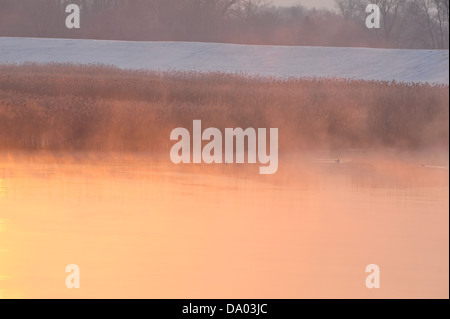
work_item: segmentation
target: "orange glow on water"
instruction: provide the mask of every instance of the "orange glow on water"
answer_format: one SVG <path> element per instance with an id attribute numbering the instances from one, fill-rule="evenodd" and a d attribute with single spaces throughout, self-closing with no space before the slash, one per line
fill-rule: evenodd
<path id="1" fill-rule="evenodd" d="M 269 179 L 228 166 L 200 172 L 184 170 L 172 165 L 135 162 L 82 163 L 6 162 L 0 166 L 0 296 L 6 298 L 28 297 L 47 298 L 115 297 L 136 298 L 276 298 L 355 297 L 359 298 L 410 297 L 431 297 L 448 298 L 448 172 L 408 164 L 388 165 L 341 165 L 306 162 L 302 166 L 289 168 L 289 174 L 282 170 L 276 179 Z M 373 262 L 381 266 L 381 290 L 370 290 L 365 287 L 365 267 Z M 65 266 L 76 263 L 80 268 L 80 289 L 66 289 L 65 284 Z"/>

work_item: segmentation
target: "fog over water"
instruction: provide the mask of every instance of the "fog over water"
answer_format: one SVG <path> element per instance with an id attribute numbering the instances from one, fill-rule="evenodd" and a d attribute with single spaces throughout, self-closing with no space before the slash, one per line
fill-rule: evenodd
<path id="1" fill-rule="evenodd" d="M 448 227 L 449 217 L 448 156 L 410 155 L 345 152 L 340 163 L 334 161 L 336 153 L 312 153 L 280 159 L 280 173 L 270 178 L 259 176 L 255 166 L 175 166 L 163 158 L 158 161 L 129 155 L 116 157 L 93 153 L 70 156 L 11 154 L 0 158 L 0 296 L 5 297 L 123 297 L 176 298 L 258 298 L 347 297 L 368 298 L 427 297 L 448 298 Z M 365 267 L 373 262 L 381 267 L 381 289 L 370 290 L 365 287 Z M 70 290 L 65 287 L 65 266 L 72 263 L 80 265 L 81 289 Z M 433 165 L 423 165 L 422 161 L 432 161 Z"/>

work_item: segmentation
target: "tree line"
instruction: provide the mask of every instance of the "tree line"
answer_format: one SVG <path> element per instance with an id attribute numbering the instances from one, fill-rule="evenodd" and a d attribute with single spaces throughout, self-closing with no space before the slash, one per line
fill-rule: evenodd
<path id="1" fill-rule="evenodd" d="M 336 9 L 310 9 L 300 4 L 289 7 L 276 6 L 276 1 L 264 0 L 0 0 L 0 36 L 41 37 L 81 38 L 96 39 L 169 41 L 188 41 L 278 45 L 292 45 L 353 46 L 420 49 L 449 49 L 449 0 L 336 0 Z M 72 3 L 81 6 L 81 29 L 66 29 L 65 20 L 68 15 L 65 11 L 66 6 Z M 378 4 L 381 12 L 381 29 L 367 29 L 365 22 L 367 15 L 365 9 L 368 3 Z"/>

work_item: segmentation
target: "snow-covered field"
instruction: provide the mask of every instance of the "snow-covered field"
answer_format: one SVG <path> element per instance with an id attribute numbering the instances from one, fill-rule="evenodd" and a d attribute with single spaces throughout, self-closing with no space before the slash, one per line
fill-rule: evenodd
<path id="1" fill-rule="evenodd" d="M 29 62 L 46 63 L 50 62 L 91 64 L 98 63 L 116 66 L 120 68 L 166 70 L 191 70 L 203 72 L 214 71 L 233 72 L 242 72 L 253 75 L 285 77 L 330 77 L 407 82 L 421 82 L 449 84 L 449 51 L 372 49 L 360 48 L 311 47 L 266 46 L 176 42 L 135 42 L 86 40 L 20 38 L 0 38 L 0 63 L 22 63 Z"/>

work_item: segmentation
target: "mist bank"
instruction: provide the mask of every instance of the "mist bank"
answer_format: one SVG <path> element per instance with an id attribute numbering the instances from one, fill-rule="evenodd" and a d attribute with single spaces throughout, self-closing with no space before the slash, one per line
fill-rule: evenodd
<path id="1" fill-rule="evenodd" d="M 168 154 L 171 147 L 170 134 L 173 129 L 179 127 L 191 128 L 194 120 L 201 120 L 204 127 L 227 128 L 279 128 L 279 155 L 305 150 L 355 148 L 390 148 L 409 150 L 432 148 L 449 148 L 449 102 L 448 85 L 438 85 L 328 79 L 297 79 L 281 80 L 277 78 L 257 77 L 219 73 L 129 71 L 99 66 L 52 65 L 0 66 L 0 150 L 66 150 L 145 151 Z"/>

